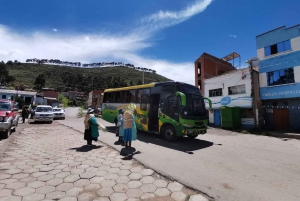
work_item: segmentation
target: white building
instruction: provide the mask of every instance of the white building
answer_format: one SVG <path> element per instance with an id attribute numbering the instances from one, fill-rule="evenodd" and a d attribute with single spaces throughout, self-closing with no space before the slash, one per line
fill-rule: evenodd
<path id="1" fill-rule="evenodd" d="M 252 102 L 252 92 L 253 88 L 251 82 L 251 73 L 249 68 L 245 68 L 237 70 L 226 72 L 225 74 L 210 78 L 204 81 L 204 88 L 205 92 L 204 96 L 209 98 L 212 102 L 212 110 L 209 111 L 209 124 L 216 126 L 221 126 L 221 116 L 220 107 L 225 106 L 236 106 L 241 108 L 241 123 L 243 128 L 250 128 L 254 127 L 254 120 Z M 207 110 L 209 107 L 208 102 L 206 104 Z"/>
<path id="2" fill-rule="evenodd" d="M 33 104 L 35 104 L 36 96 L 37 93 L 36 92 L 26 91 L 14 90 L 0 89 L 0 99 L 3 99 L 10 100 L 13 95 L 17 95 L 21 97 L 23 97 L 24 100 L 26 105 Z"/>

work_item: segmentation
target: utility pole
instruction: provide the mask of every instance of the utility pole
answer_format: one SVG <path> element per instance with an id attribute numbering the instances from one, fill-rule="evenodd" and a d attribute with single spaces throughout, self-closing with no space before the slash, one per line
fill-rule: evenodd
<path id="1" fill-rule="evenodd" d="M 142 82 L 144 85 L 144 69 L 142 69 L 143 75 L 143 82 Z"/>
<path id="2" fill-rule="evenodd" d="M 257 128 L 257 124 L 256 109 L 256 98 L 254 89 L 253 74 L 253 63 L 254 62 L 250 61 L 250 68 L 251 82 L 252 98 L 252 103 L 254 118 L 254 124 L 255 128 Z"/>

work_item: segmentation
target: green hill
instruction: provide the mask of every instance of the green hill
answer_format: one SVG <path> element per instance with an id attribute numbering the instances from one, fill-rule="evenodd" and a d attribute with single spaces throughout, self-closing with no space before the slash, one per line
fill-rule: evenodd
<path id="1" fill-rule="evenodd" d="M 102 89 L 116 87 L 120 87 L 134 85 L 142 83 L 143 76 L 143 72 L 134 69 L 121 66 L 117 67 L 88 68 L 79 68 L 75 67 L 61 66 L 42 64 L 34 64 L 20 63 L 22 64 L 7 65 L 7 69 L 10 75 L 15 77 L 15 81 L 12 83 L 10 83 L 10 86 L 15 86 L 26 85 L 30 87 L 30 88 L 34 88 L 34 83 L 36 78 L 39 74 L 43 74 L 45 78 L 46 82 L 45 87 L 54 88 L 60 91 L 65 91 L 77 89 L 79 91 L 89 92 L 93 89 Z M 155 73 L 145 72 L 144 75 L 144 83 L 158 82 L 163 81 L 167 81 L 171 80 Z"/>

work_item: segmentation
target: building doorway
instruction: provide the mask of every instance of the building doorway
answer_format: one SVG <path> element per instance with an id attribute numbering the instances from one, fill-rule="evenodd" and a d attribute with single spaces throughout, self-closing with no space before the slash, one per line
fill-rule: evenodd
<path id="1" fill-rule="evenodd" d="M 289 130 L 289 113 L 288 109 L 276 109 L 278 108 L 274 109 L 273 108 L 274 125 L 276 130 Z"/>
<path id="2" fill-rule="evenodd" d="M 214 110 L 214 124 L 216 127 L 220 127 L 221 125 L 221 115 L 220 110 Z"/>

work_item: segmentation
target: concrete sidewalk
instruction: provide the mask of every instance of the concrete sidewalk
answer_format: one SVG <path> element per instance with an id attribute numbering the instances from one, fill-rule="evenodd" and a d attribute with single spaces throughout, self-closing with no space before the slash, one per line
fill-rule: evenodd
<path id="1" fill-rule="evenodd" d="M 6 145 L 5 156 L 0 159 L 0 201 L 28 201 L 43 200 L 48 201 L 52 200 L 71 201 L 136 201 L 140 200 L 153 201 L 207 201 L 209 200 L 195 191 L 185 187 L 180 183 L 169 180 L 149 169 L 127 156 L 133 153 L 136 150 L 128 149 L 122 149 L 121 154 L 117 151 L 100 142 L 96 142 L 93 146 L 88 146 L 84 145 L 83 135 L 79 132 L 54 122 L 52 125 L 43 124 L 25 125 L 20 125 L 20 129 L 24 130 L 15 133 L 7 140 L 0 141 L 0 146 Z"/>

